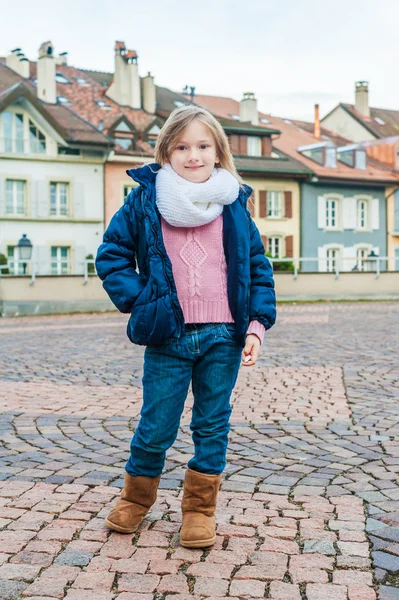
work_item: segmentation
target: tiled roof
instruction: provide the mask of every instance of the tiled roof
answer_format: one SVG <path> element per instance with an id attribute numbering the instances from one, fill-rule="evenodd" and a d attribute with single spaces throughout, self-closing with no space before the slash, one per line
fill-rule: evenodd
<path id="1" fill-rule="evenodd" d="M 272 127 L 281 131 L 281 135 L 273 141 L 273 147 L 299 162 L 320 177 L 331 179 L 374 182 L 399 182 L 399 174 L 377 161 L 368 160 L 368 165 L 366 170 L 352 168 L 338 161 L 336 168 L 325 167 L 299 153 L 296 148 L 303 146 L 316 143 L 321 141 L 314 137 L 313 133 L 297 125 L 293 121 L 264 114 L 259 111 L 259 119 L 264 118 L 270 122 L 263 127 L 268 128 Z M 196 95 L 194 101 L 218 115 L 227 118 L 232 114 L 239 114 L 239 102 L 233 99 L 213 96 Z M 264 126 L 260 120 L 259 126 Z"/>
<path id="2" fill-rule="evenodd" d="M 58 104 L 51 104 L 45 103 L 38 99 L 36 93 L 36 88 L 31 81 L 24 79 L 0 61 L 0 105 L 6 106 L 15 97 L 25 96 L 43 115 L 67 142 L 76 142 L 106 145 L 112 145 L 112 142 L 104 134 L 97 130 L 94 126 L 83 119 L 68 107 Z"/>
<path id="3" fill-rule="evenodd" d="M 259 173 L 262 172 L 270 174 L 276 173 L 277 174 L 291 174 L 304 175 L 308 176 L 312 174 L 312 171 L 299 162 L 289 157 L 280 156 L 280 158 L 268 157 L 238 156 L 234 158 L 234 160 L 237 170 L 244 173 L 253 172 Z"/>
<path id="4" fill-rule="evenodd" d="M 126 116 L 128 120 L 138 131 L 142 131 L 154 120 L 154 116 L 149 114 L 142 110 L 128 107 L 120 105 L 105 95 L 106 88 L 101 85 L 94 79 L 89 76 L 88 71 L 81 70 L 71 66 L 63 65 L 57 65 L 56 71 L 68 79 L 70 83 L 57 83 L 57 96 L 64 96 L 70 103 L 70 107 L 83 118 L 91 123 L 96 127 L 104 127 L 103 121 L 106 117 L 108 124 L 112 119 L 113 115 L 117 119 L 122 113 Z M 30 62 L 30 74 L 31 80 L 36 79 L 36 62 Z M 98 101 L 105 102 L 106 107 L 99 106 Z M 82 79 L 86 81 L 86 85 L 78 82 L 77 79 Z"/>
<path id="5" fill-rule="evenodd" d="M 357 111 L 354 105 L 341 103 L 340 105 L 372 133 L 379 138 L 383 138 L 398 135 L 399 133 L 399 111 L 395 110 L 383 109 L 370 107 L 370 117 L 366 117 Z M 376 119 L 382 120 L 382 123 L 377 121 Z"/>

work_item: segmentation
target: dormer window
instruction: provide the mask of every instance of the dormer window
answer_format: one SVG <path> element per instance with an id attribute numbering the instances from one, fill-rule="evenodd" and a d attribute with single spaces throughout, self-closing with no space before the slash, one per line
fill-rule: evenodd
<path id="1" fill-rule="evenodd" d="M 262 154 L 262 148 L 261 139 L 260 137 L 252 136 L 248 136 L 247 141 L 247 152 L 248 156 L 261 156 Z"/>
<path id="2" fill-rule="evenodd" d="M 353 168 L 365 170 L 367 167 L 367 157 L 365 149 L 360 147 L 356 143 L 348 146 L 344 146 L 337 149 L 337 156 L 339 161 Z"/>
<path id="3" fill-rule="evenodd" d="M 55 78 L 57 83 L 67 84 L 71 83 L 70 80 L 61 73 L 60 72 L 56 72 Z"/>
<path id="4" fill-rule="evenodd" d="M 69 100 L 64 96 L 57 96 L 57 102 L 61 104 L 67 105 L 70 104 Z"/>
<path id="5" fill-rule="evenodd" d="M 234 120 L 239 121 L 240 121 L 240 116 L 235 114 L 229 114 L 229 117 Z"/>
<path id="6" fill-rule="evenodd" d="M 84 86 L 88 85 L 87 81 L 83 78 L 79 77 L 76 77 L 74 78 L 76 82 L 80 85 Z"/>
<path id="7" fill-rule="evenodd" d="M 326 141 L 327 142 L 322 142 L 299 147 L 297 150 L 304 156 L 312 160 L 325 167 L 336 168 L 336 159 L 337 149 L 332 142 Z"/>
<path id="8" fill-rule="evenodd" d="M 97 100 L 96 103 L 98 106 L 105 110 L 110 110 L 111 108 L 105 101 L 101 100 Z"/>

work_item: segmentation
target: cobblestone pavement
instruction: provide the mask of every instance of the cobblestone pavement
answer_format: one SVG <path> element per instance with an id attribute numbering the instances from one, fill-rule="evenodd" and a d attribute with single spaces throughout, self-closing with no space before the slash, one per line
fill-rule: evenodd
<path id="1" fill-rule="evenodd" d="M 280 307 L 278 324 L 270 332 L 257 368 L 241 370 L 234 396 L 229 460 L 218 502 L 217 543 L 207 551 L 182 549 L 179 545 L 180 503 L 185 466 L 192 453 L 189 397 L 177 441 L 170 451 L 157 502 L 135 535 L 112 534 L 104 527 L 104 517 L 119 493 L 130 437 L 138 420 L 141 398 L 142 349 L 131 346 L 125 335 L 126 317 L 116 314 L 26 318 L 0 321 L 0 430 L 0 598 L 34 600 L 190 600 L 231 598 L 289 600 L 399 600 L 399 303 L 286 304 Z"/>

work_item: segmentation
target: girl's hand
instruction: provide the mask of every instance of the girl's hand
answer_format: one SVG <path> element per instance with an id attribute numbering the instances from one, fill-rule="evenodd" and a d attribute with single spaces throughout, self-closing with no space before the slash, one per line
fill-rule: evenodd
<path id="1" fill-rule="evenodd" d="M 247 367 L 255 365 L 260 352 L 261 342 L 256 334 L 250 334 L 246 336 L 246 343 L 245 347 L 242 352 L 242 364 Z"/>

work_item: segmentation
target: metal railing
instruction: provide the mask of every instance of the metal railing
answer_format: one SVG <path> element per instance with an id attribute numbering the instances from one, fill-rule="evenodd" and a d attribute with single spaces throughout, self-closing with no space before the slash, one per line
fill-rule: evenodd
<path id="1" fill-rule="evenodd" d="M 377 280 L 380 276 L 381 272 L 388 272 L 389 261 L 393 261 L 395 268 L 394 270 L 399 271 L 399 260 L 397 256 L 389 257 L 385 256 L 370 259 L 338 258 L 332 260 L 327 258 L 310 257 L 278 258 L 272 258 L 268 257 L 271 263 L 292 263 L 293 267 L 293 279 L 296 280 L 301 272 L 300 268 L 302 263 L 317 263 L 317 271 L 303 271 L 303 274 L 314 273 L 332 273 L 337 280 L 341 273 L 374 272 Z M 20 271 L 19 264 L 26 265 L 26 275 L 30 276 L 30 285 L 34 284 L 38 275 L 49 275 L 58 276 L 79 275 L 83 277 L 83 285 L 87 285 L 90 275 L 96 275 L 95 259 L 86 259 L 79 264 L 83 266 L 83 273 L 59 272 L 50 271 L 42 272 L 39 267 L 44 264 L 49 265 L 48 261 L 45 263 L 40 263 L 36 261 L 11 259 L 6 265 L 0 265 L 0 277 L 5 275 L 1 272 L 7 270 L 9 275 L 20 276 L 24 276 Z M 346 261 L 355 262 L 355 266 L 348 269 L 342 268 L 342 264 Z M 65 259 L 54 260 L 50 263 L 65 264 Z M 326 268 L 320 271 L 320 263 L 326 264 Z M 89 273 L 89 265 L 94 265 L 93 273 Z M 282 272 L 291 272 L 287 270 Z"/>
<path id="2" fill-rule="evenodd" d="M 281 262 L 293 264 L 293 279 L 296 280 L 300 271 L 300 267 L 301 263 L 317 263 L 317 273 L 333 273 L 336 280 L 341 273 L 370 272 L 376 272 L 376 279 L 379 278 L 381 271 L 387 271 L 390 260 L 395 266 L 395 270 L 399 270 L 399 261 L 397 257 L 378 256 L 374 258 L 360 258 L 338 257 L 333 259 L 325 257 L 322 258 L 316 257 L 311 258 L 307 257 L 281 258 L 274 258 L 268 257 L 272 264 Z M 342 264 L 346 261 L 352 264 L 355 262 L 354 266 L 348 269 L 342 268 Z M 320 263 L 326 263 L 326 268 L 320 271 Z M 383 261 L 386 263 L 385 268 L 380 267 Z M 308 273 L 311 271 L 304 271 Z"/>
<path id="3" fill-rule="evenodd" d="M 96 275 L 95 260 L 93 259 L 86 259 L 82 262 L 78 263 L 83 266 L 83 273 L 71 273 L 68 269 L 68 272 L 56 272 L 47 269 L 43 272 L 39 267 L 44 264 L 48 265 L 49 261 L 45 263 L 36 261 L 28 260 L 10 259 L 8 263 L 0 266 L 0 277 L 5 276 L 2 272 L 8 270 L 8 275 L 19 276 L 30 276 L 30 285 L 34 284 L 38 275 L 42 275 L 46 276 L 51 275 L 55 277 L 59 276 L 78 275 L 83 276 L 83 285 L 87 284 L 90 274 Z M 53 259 L 50 262 L 57 265 L 57 271 L 62 271 L 62 268 L 58 268 L 66 263 L 65 259 Z M 25 273 L 20 273 L 20 265 L 26 265 Z M 89 273 L 89 266 L 90 264 L 94 266 L 94 273 Z"/>

